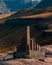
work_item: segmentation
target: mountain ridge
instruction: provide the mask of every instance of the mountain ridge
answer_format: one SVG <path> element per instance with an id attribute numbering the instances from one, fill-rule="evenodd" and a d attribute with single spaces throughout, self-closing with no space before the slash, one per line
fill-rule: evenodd
<path id="1" fill-rule="evenodd" d="M 41 8 L 52 7 L 52 0 L 43 0 L 35 7 L 37 8 Z"/>
<path id="2" fill-rule="evenodd" d="M 37 18 L 28 18 L 26 19 L 26 18 L 19 18 L 18 13 L 12 14 L 12 15 L 3 19 L 4 20 L 4 23 L 0 23 L 0 52 L 6 52 L 6 51 L 14 51 L 13 49 L 15 49 L 15 48 L 19 43 L 21 43 L 22 40 L 24 37 L 25 36 L 25 33 L 26 31 L 25 30 L 26 30 L 26 26 L 29 24 L 31 26 L 31 24 L 33 29 L 31 31 L 33 31 L 31 35 L 31 38 L 33 38 L 35 31 L 36 31 L 36 34 L 37 36 L 36 39 L 38 39 L 38 42 L 37 43 L 39 43 L 42 46 L 42 45 L 48 45 L 49 44 L 49 45 L 52 44 L 52 32 L 50 32 L 48 31 L 48 33 L 45 32 L 45 30 L 52 30 L 52 25 L 51 25 L 52 24 L 52 14 L 51 14 L 51 16 L 49 16 L 44 18 L 42 18 L 43 17 L 42 14 L 46 14 L 46 13 L 52 13 L 52 9 L 48 8 L 48 11 L 47 8 L 42 10 L 43 10 L 39 11 L 40 9 L 38 10 L 38 12 L 36 11 L 37 12 L 36 15 L 38 15 L 39 12 L 39 15 L 41 15 L 41 17 L 38 18 L 38 17 Z M 34 14 L 35 15 L 34 12 L 35 12 L 35 10 L 33 9 L 33 12 L 32 9 L 29 9 L 29 10 L 22 10 L 22 12 L 21 11 L 19 13 L 21 17 L 21 15 L 24 14 L 24 11 L 25 11 L 25 13 L 27 13 L 28 15 L 27 16 L 31 16 L 29 15 L 29 12 L 31 12 L 31 15 L 33 15 Z M 43 12 L 40 11 L 43 11 Z M 13 18 L 16 17 L 16 18 Z M 21 13 L 23 13 L 21 14 Z M 34 13 L 32 14 L 32 13 Z M 48 14 L 48 15 L 50 15 Z M 2 22 L 0 21 L 0 22 Z M 27 11 L 27 12 L 26 12 Z M 21 13 L 20 13 L 21 12 Z"/>
<path id="3" fill-rule="evenodd" d="M 5 3 L 5 7 L 6 5 L 10 11 L 14 11 L 22 9 L 27 8 L 35 7 L 39 2 L 40 1 L 36 1 L 36 0 L 32 2 L 32 0 L 29 0 L 25 2 L 24 0 L 18 0 L 12 1 L 8 0 L 10 1 L 6 0 L 1 0 L 0 4 L 2 1 L 4 5 Z"/>

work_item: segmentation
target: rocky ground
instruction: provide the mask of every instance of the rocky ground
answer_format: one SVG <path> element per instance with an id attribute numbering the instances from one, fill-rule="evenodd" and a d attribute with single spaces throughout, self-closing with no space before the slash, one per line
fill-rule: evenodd
<path id="1" fill-rule="evenodd" d="M 50 55 L 46 57 L 45 56 L 44 61 L 40 60 L 32 59 L 12 59 L 4 60 L 0 60 L 0 65 L 52 65 L 52 55 Z M 52 52 L 52 45 L 48 45 L 50 46 L 44 46 L 43 48 L 47 49 L 45 50 L 48 51 L 49 53 Z M 8 57 L 13 58 L 11 56 Z M 4 55 L 5 55 L 5 54 L 4 53 Z"/>
<path id="2" fill-rule="evenodd" d="M 0 61 L 0 65 L 52 65 L 52 58 L 48 57 L 44 59 L 46 60 L 45 61 L 41 61 L 33 59 L 16 59 L 12 60 Z"/>

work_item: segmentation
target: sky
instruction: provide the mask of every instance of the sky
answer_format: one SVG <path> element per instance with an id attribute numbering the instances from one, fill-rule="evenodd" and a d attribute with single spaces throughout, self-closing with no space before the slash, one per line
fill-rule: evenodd
<path id="1" fill-rule="evenodd" d="M 22 1 L 28 2 L 31 1 L 39 1 L 40 2 L 42 0 L 0 0 L 1 1 L 17 1 L 15 2 Z"/>
<path id="2" fill-rule="evenodd" d="M 31 1 L 35 1 L 37 0 L 33 0 Z M 36 1 L 40 1 L 42 0 L 38 0 Z"/>
<path id="3" fill-rule="evenodd" d="M 4 1 L 17 1 L 15 0 L 3 0 Z M 31 0 L 34 1 L 42 1 L 40 0 Z M 27 1 L 29 0 L 24 0 Z M 1 0 L 0 1 L 3 1 Z"/>
<path id="4" fill-rule="evenodd" d="M 41 0 L 22 0 L 26 3 L 30 1 L 36 1 L 41 2 Z"/>
<path id="5" fill-rule="evenodd" d="M 41 0 L 0 0 L 0 1 L 3 1 L 3 3 L 0 5 L 0 10 L 2 12 L 3 10 L 7 10 L 7 11 L 10 10 L 10 11 L 13 11 L 13 10 L 19 10 L 24 8 L 28 8 L 28 7 L 35 7 L 38 3 L 40 3 Z M 33 2 L 33 1 L 37 1 L 37 2 Z M 31 1 L 32 1 L 32 4 Z M 1 10 L 1 9 L 3 9 Z M 6 2 L 7 1 L 7 2 Z M 29 2 L 30 2 L 30 3 Z M 6 8 L 7 7 L 7 8 Z"/>

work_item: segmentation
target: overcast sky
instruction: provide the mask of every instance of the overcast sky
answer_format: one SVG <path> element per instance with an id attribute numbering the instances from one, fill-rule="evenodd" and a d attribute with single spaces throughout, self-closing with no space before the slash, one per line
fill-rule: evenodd
<path id="1" fill-rule="evenodd" d="M 17 1 L 15 0 L 0 0 L 1 1 Z M 35 1 L 37 0 L 33 0 L 31 1 Z M 40 1 L 42 0 L 38 0 L 36 1 Z"/>
<path id="2" fill-rule="evenodd" d="M 35 1 L 37 0 L 33 0 L 31 1 Z M 42 0 L 38 0 L 36 1 L 40 1 Z"/>

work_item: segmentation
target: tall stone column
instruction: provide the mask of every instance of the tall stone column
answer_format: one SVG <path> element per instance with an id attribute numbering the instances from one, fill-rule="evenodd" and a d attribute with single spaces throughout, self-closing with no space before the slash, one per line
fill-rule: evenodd
<path id="1" fill-rule="evenodd" d="M 26 51 L 29 56 L 30 53 L 30 26 L 27 26 L 27 50 Z"/>

